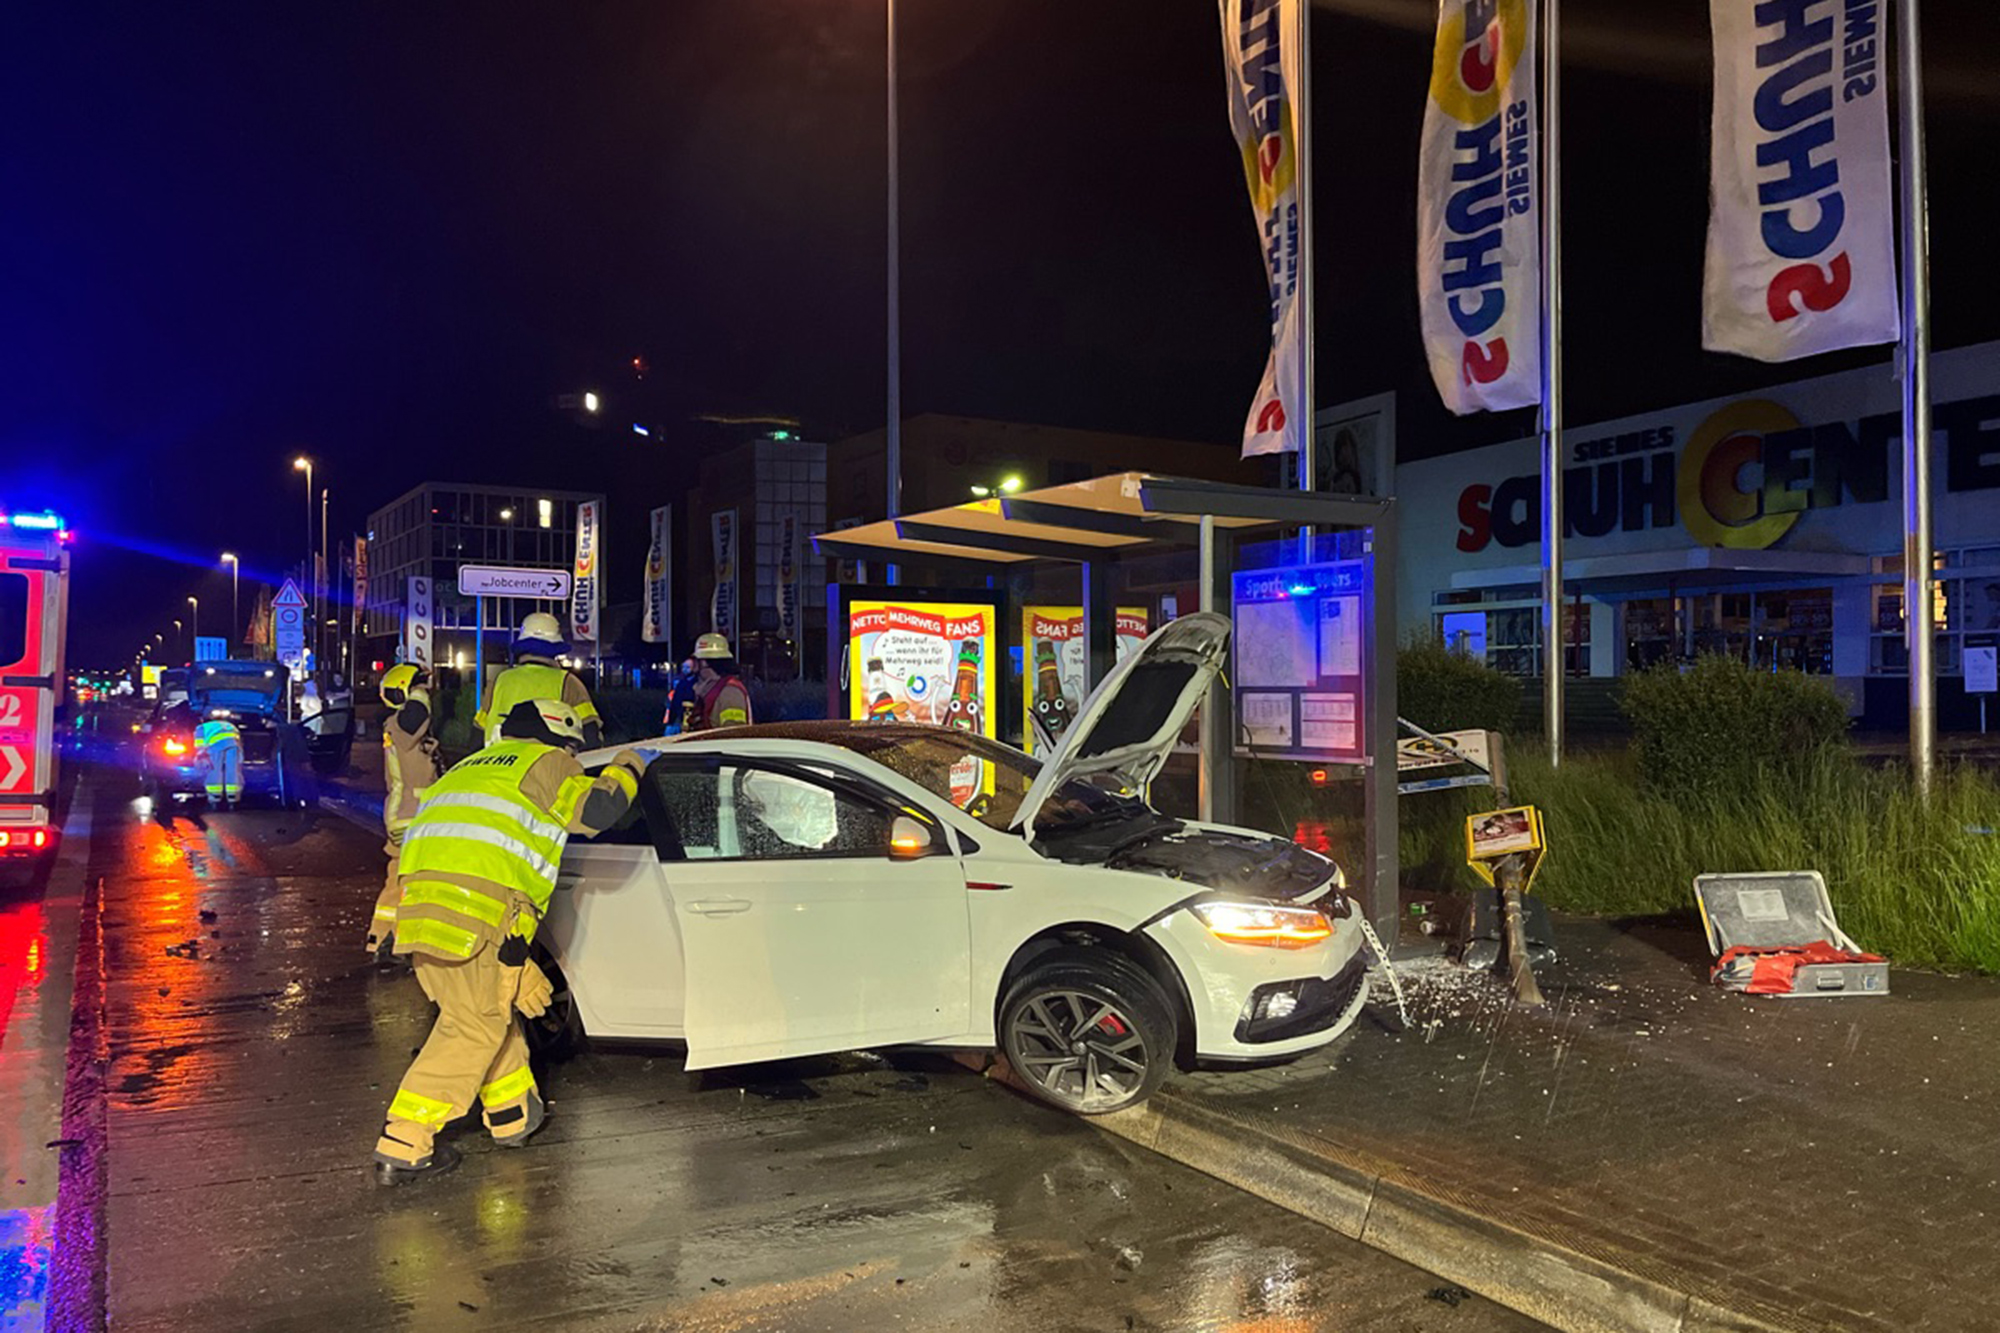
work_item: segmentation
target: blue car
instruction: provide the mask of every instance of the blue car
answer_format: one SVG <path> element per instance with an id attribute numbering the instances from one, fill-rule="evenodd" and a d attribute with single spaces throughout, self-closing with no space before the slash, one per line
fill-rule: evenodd
<path id="1" fill-rule="evenodd" d="M 157 801 L 205 795 L 205 771 L 193 737 L 196 726 L 210 719 L 227 718 L 242 735 L 244 798 L 269 798 L 283 805 L 306 805 L 312 798 L 304 741 L 285 715 L 285 677 L 281 668 L 266 662 L 218 661 L 196 663 L 188 672 L 186 701 L 161 704 L 143 732 L 141 770 L 147 793 Z"/>

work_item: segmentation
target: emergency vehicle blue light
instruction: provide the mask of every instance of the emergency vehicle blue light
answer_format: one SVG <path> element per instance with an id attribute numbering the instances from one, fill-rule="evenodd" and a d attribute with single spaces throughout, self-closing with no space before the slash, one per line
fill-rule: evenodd
<path id="1" fill-rule="evenodd" d="M 632 424 L 632 432 L 638 435 L 649 437 L 650 433 L 646 427 L 638 423 Z"/>
<path id="2" fill-rule="evenodd" d="M 50 510 L 39 513 L 17 513 L 10 515 L 0 515 L 0 523 L 9 523 L 18 528 L 55 531 L 62 528 L 63 520 Z"/>

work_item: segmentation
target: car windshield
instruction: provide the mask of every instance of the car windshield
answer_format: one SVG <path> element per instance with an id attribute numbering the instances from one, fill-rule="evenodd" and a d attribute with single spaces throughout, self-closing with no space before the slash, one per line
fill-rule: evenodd
<path id="1" fill-rule="evenodd" d="M 937 729 L 856 727 L 826 738 L 880 763 L 957 806 L 988 826 L 1004 832 L 1013 826 L 1021 805 L 1042 766 L 1041 762 L 1011 747 L 971 733 Z M 1127 818 L 1148 813 L 1144 802 L 1111 775 L 1096 775 L 1062 784 L 1036 816 L 1036 829 L 1046 831 L 1112 818 Z"/>

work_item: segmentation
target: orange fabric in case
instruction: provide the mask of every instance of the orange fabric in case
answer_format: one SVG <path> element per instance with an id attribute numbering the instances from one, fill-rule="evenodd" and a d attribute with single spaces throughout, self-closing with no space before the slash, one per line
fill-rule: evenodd
<path id="1" fill-rule="evenodd" d="M 1745 991 L 1752 994 L 1785 994 L 1791 992 L 1794 975 L 1800 965 L 1839 963 L 1872 963 L 1886 961 L 1880 955 L 1844 951 L 1825 941 L 1814 941 L 1804 945 L 1758 947 L 1737 945 L 1725 951 L 1711 970 L 1711 981 L 1715 980 L 1736 959 L 1746 957 L 1754 958 L 1752 977 Z"/>

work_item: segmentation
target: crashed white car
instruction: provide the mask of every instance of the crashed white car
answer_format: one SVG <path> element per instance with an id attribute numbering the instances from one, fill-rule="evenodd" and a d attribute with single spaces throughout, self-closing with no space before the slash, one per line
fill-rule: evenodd
<path id="1" fill-rule="evenodd" d="M 1170 622 L 1109 674 L 1046 763 L 971 733 L 924 726 L 842 721 L 744 727 L 662 744 L 626 821 L 595 839 L 572 838 L 539 940 L 559 996 L 535 1032 L 544 1048 L 580 1038 L 683 1040 L 689 1070 L 846 1050 L 905 1045 L 999 1049 L 1030 1088 L 1059 1108 L 1094 1115 L 1143 1101 L 1177 1062 L 1250 1062 L 1292 1056 L 1328 1043 L 1353 1022 L 1366 994 L 1360 918 L 1337 864 L 1282 837 L 1164 818 L 1140 796 L 1225 660 L 1228 619 L 1199 613 Z"/>

